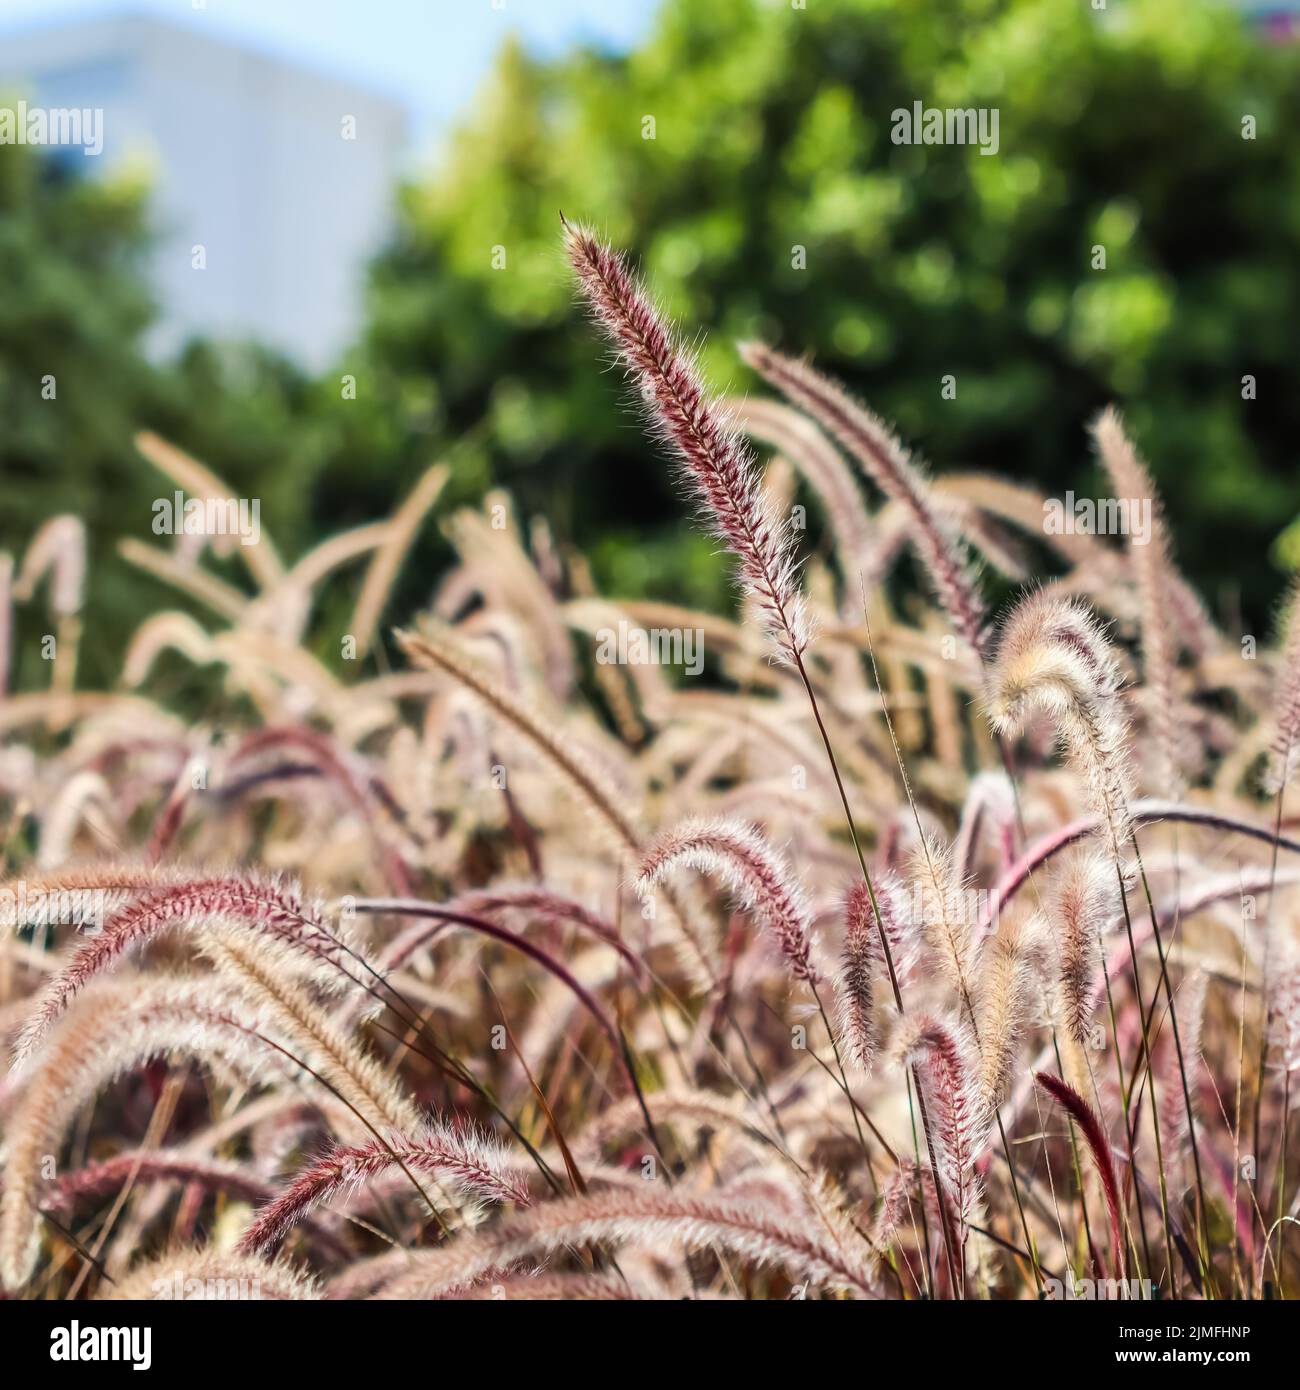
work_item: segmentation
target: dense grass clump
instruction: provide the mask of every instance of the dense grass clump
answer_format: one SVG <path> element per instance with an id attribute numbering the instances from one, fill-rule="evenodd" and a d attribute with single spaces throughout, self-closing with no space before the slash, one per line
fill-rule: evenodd
<path id="1" fill-rule="evenodd" d="M 222 1280 L 266 1297 L 757 1298 L 1031 1298 L 1088 1279 L 1129 1279 L 1134 1297 L 1253 1297 L 1297 1283 L 1289 1076 L 1300 1063 L 1299 840 L 1286 806 L 1300 732 L 1300 617 L 1277 654 L 1218 632 L 1183 579 L 1146 470 L 1114 411 L 1096 422 L 1096 447 L 1117 495 L 1152 524 L 1119 540 L 1044 526 L 1050 499 L 993 478 L 929 474 L 879 419 L 812 367 L 755 344 L 742 351 L 786 401 L 719 401 L 619 255 L 583 228 L 565 226 L 580 289 L 672 459 L 685 496 L 737 565 L 738 617 L 596 596 L 581 558 L 554 545 L 543 518 L 516 519 L 507 498 L 439 518 L 460 559 L 396 642 L 407 664 L 394 672 L 367 661 L 393 582 L 446 477 L 435 468 L 388 521 L 339 536 L 287 567 L 266 537 L 246 548 L 247 588 L 204 568 L 203 542 L 129 553 L 207 612 L 161 612 L 142 621 L 112 692 L 84 692 L 75 680 L 84 532 L 65 516 L 37 536 L 3 605 L 30 600 L 47 571 L 59 640 L 50 687 L 0 704 L 8 746 L 0 789 L 10 824 L 0 1018 L 13 1062 L 1 1085 L 0 1279 L 11 1296 L 141 1295 Z M 349 631 L 323 632 L 311 615 L 321 587 L 364 562 Z M 183 717 L 159 672 L 185 662 L 209 691 L 211 721 Z M 218 493 L 220 481 L 151 437 L 141 447 L 180 486 Z M 993 613 L 981 563 L 1021 592 Z M 929 588 L 894 581 L 905 549 Z"/>

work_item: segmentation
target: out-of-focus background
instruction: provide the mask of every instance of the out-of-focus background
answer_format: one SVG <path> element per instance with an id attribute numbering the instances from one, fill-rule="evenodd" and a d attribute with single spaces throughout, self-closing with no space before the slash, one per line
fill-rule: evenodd
<path id="1" fill-rule="evenodd" d="M 1083 427 L 1107 400 L 1120 402 L 1164 489 L 1181 562 L 1223 622 L 1261 630 L 1300 554 L 1300 397 L 1296 369 L 1300 272 L 1300 4 L 1183 0 L 299 0 L 0 0 L 0 109 L 18 104 L 102 111 L 103 150 L 0 142 L 0 545 L 16 551 L 45 518 L 72 510 L 90 525 L 92 574 L 83 662 L 87 679 L 115 679 L 123 640 L 145 610 L 176 598 L 120 559 L 121 538 L 150 538 L 153 499 L 169 491 L 132 448 L 134 431 L 150 427 L 202 459 L 260 507 L 262 524 L 290 555 L 344 526 L 386 516 L 433 459 L 453 464 L 450 501 L 471 501 L 499 485 L 589 557 L 603 589 L 713 604 L 726 592 L 725 565 L 690 523 L 576 309 L 558 242 L 558 212 L 595 223 L 639 258 L 669 309 L 708 337 L 704 361 L 716 385 L 752 389 L 733 343 L 757 335 L 814 357 L 882 411 L 936 468 L 982 469 L 1095 496 Z M 891 111 L 913 106 L 997 108 L 999 149 L 892 144 Z M 428 597 L 443 552 L 432 526 L 402 596 L 412 607 Z"/>

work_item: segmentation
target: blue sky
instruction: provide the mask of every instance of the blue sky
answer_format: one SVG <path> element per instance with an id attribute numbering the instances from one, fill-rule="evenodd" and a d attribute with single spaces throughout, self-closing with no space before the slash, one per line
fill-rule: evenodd
<path id="1" fill-rule="evenodd" d="M 411 111 L 417 146 L 425 146 L 471 98 L 503 37 L 514 29 L 540 51 L 555 51 L 582 40 L 622 49 L 633 44 L 648 30 L 658 0 L 504 0 L 504 8 L 494 8 L 491 0 L 207 0 L 196 10 L 194 0 L 0 0 L 0 42 L 6 31 L 66 20 L 123 13 L 145 13 L 200 29 L 372 86 L 403 101 Z"/>

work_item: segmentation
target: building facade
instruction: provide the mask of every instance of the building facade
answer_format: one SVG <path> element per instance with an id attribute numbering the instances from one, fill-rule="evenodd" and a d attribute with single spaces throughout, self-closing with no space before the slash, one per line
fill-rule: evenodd
<path id="1" fill-rule="evenodd" d="M 393 195 L 407 136 L 407 116 L 399 104 L 371 92 L 194 31 L 137 15 L 22 32 L 0 39 L 0 104 L 102 113 L 102 153 L 92 157 L 72 144 L 50 149 L 51 156 L 90 176 L 142 162 L 151 178 L 156 239 L 150 269 L 162 316 L 150 347 L 169 354 L 192 334 L 225 339 L 255 338 L 316 369 L 343 349 L 358 325 L 365 267 L 389 230 Z"/>

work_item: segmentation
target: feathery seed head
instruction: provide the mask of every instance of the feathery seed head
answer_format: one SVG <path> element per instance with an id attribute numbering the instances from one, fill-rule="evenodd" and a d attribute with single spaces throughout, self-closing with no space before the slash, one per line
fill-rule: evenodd
<path id="1" fill-rule="evenodd" d="M 736 820 L 691 820 L 665 831 L 646 851 L 639 868 L 634 890 L 643 900 L 651 896 L 654 886 L 673 868 L 690 867 L 719 879 L 734 893 L 743 909 L 752 913 L 762 927 L 773 934 L 794 978 L 811 982 L 818 978 L 810 956 L 810 913 L 803 890 L 785 862 L 754 827 Z"/>
<path id="2" fill-rule="evenodd" d="M 856 880 L 845 893 L 843 954 L 846 968 L 850 957 L 861 962 L 874 976 L 888 976 L 890 962 L 900 985 L 909 979 L 921 954 L 922 938 L 913 902 L 898 875 L 888 872 L 874 874 L 870 888 L 862 879 Z"/>
<path id="3" fill-rule="evenodd" d="M 276 1199 L 262 1208 L 239 1242 L 240 1253 L 265 1255 L 274 1251 L 289 1233 L 313 1208 L 335 1196 L 400 1166 L 447 1180 L 467 1198 L 530 1206 L 532 1199 L 522 1174 L 512 1163 L 503 1146 L 493 1137 L 474 1127 L 453 1127 L 429 1120 L 411 1136 L 391 1131 L 384 1139 L 347 1147 L 336 1143 L 303 1170 Z"/>
<path id="4" fill-rule="evenodd" d="M 1084 1043 L 1091 1025 L 1096 999 L 1094 983 L 1100 965 L 1103 934 L 1109 930 L 1120 907 L 1119 886 L 1112 863 L 1098 853 L 1086 851 L 1073 855 L 1058 879 L 1048 905 L 1049 921 L 1045 928 L 1056 940 L 1060 996 L 1067 1030 L 1076 1043 Z"/>
<path id="5" fill-rule="evenodd" d="M 992 1113 L 977 1084 L 973 1042 L 964 1026 L 926 1014 L 908 1014 L 899 1019 L 893 1046 L 896 1055 L 907 1064 L 917 1066 L 925 1090 L 930 1122 L 927 1138 L 933 1166 L 953 1200 L 962 1222 L 972 1218 L 981 1197 L 981 1186 L 974 1166 L 987 1148 Z"/>
<path id="6" fill-rule="evenodd" d="M 915 1163 L 905 1156 L 900 1156 L 900 1161 L 884 1190 L 872 1230 L 872 1243 L 878 1251 L 887 1249 L 906 1214 L 917 1182 L 917 1172 Z"/>
<path id="7" fill-rule="evenodd" d="M 653 430 L 673 456 L 711 531 L 738 560 L 741 585 L 762 611 L 768 633 L 780 659 L 794 665 L 812 641 L 812 628 L 798 584 L 793 533 L 787 523 L 774 515 L 765 501 L 752 453 L 722 405 L 706 391 L 693 354 L 686 350 L 630 271 L 624 258 L 586 228 L 565 222 L 565 243 L 591 316 L 610 342 L 643 398 Z"/>
<path id="8" fill-rule="evenodd" d="M 340 967 L 347 957 L 347 941 L 324 921 L 319 903 L 304 900 L 294 887 L 271 880 L 233 877 L 163 880 L 108 916 L 100 929 L 82 943 L 62 970 L 52 978 L 19 1035 L 14 1054 L 15 1066 L 25 1062 L 79 991 L 90 981 L 120 963 L 129 949 L 139 948 L 169 929 L 181 928 L 202 931 L 232 924 L 292 948 L 298 968 L 308 970 L 322 987 L 337 990 L 348 982 Z"/>
<path id="9" fill-rule="evenodd" d="M 1100 459 L 1110 477 L 1115 496 L 1130 510 L 1129 552 L 1139 595 L 1144 676 L 1143 695 L 1153 739 L 1157 782 L 1163 794 L 1178 798 L 1184 786 L 1183 769 L 1190 753 L 1184 719 L 1179 718 L 1183 703 L 1177 683 L 1178 650 L 1176 612 L 1180 588 L 1160 499 L 1150 473 L 1127 436 L 1117 410 L 1109 406 L 1091 426 Z"/>
<path id="10" fill-rule="evenodd" d="M 1113 858 L 1118 863 L 1131 832 L 1126 720 L 1119 701 L 1119 679 L 1115 661 L 1099 623 L 1082 604 L 1040 591 L 1023 598 L 1003 627 L 990 682 L 990 718 L 995 731 L 1013 736 L 1023 731 L 1032 712 L 1039 710 L 1052 719 L 1070 762 L 1082 776 L 1095 810 L 1105 825 Z"/>
<path id="11" fill-rule="evenodd" d="M 1209 976 L 1199 966 L 1186 974 L 1175 996 L 1173 1005 L 1178 1027 L 1177 1046 L 1170 1028 L 1162 1035 L 1157 1045 L 1156 1066 L 1160 1084 L 1157 1091 L 1160 1108 L 1160 1127 L 1170 1154 L 1181 1155 L 1191 1139 L 1190 1127 L 1197 1115 L 1198 1078 L 1202 1052 L 1202 1035 Z M 1182 1076 L 1185 1071 L 1188 1081 L 1188 1098 L 1182 1092 Z"/>
<path id="12" fill-rule="evenodd" d="M 948 513 L 933 502 L 927 477 L 886 424 L 847 394 L 842 387 L 804 362 L 787 357 L 760 343 L 741 343 L 740 354 L 749 365 L 826 429 L 851 455 L 882 492 L 904 510 L 911 524 L 911 539 L 929 575 L 937 595 L 954 628 L 978 656 L 986 654 L 987 616 L 967 553 Z"/>
<path id="13" fill-rule="evenodd" d="M 714 1245 L 762 1266 L 784 1266 L 792 1276 L 870 1296 L 876 1287 L 868 1257 L 830 1228 L 821 1213 L 791 1211 L 788 1203 L 765 1195 L 721 1191 L 695 1193 L 676 1187 L 638 1182 L 626 1187 L 537 1205 L 492 1229 L 435 1249 L 408 1252 L 399 1274 L 383 1291 L 384 1298 L 430 1297 L 472 1285 L 540 1255 L 594 1241 L 659 1241 L 691 1250 Z"/>
<path id="14" fill-rule="evenodd" d="M 1288 1072 L 1300 1069 L 1300 950 L 1290 944 L 1280 956 L 1270 995 L 1270 1014 L 1269 1041 L 1278 1066 Z"/>
<path id="15" fill-rule="evenodd" d="M 279 1259 L 270 1261 L 243 1254 L 206 1248 L 192 1250 L 182 1249 L 169 1251 L 137 1266 L 127 1276 L 98 1294 L 99 1299 L 139 1301 L 194 1298 L 194 1289 L 211 1291 L 203 1296 L 229 1298 L 231 1289 L 240 1289 L 240 1296 L 255 1300 L 295 1301 L 316 1300 L 322 1296 L 315 1279 L 297 1267 Z"/>
<path id="16" fill-rule="evenodd" d="M 114 1079 L 156 1056 L 193 1057 L 230 1078 L 252 1081 L 265 1060 L 254 1044 L 255 1016 L 214 979 L 185 980 L 158 975 L 151 978 L 104 980 L 93 983 L 62 1017 L 41 1052 L 39 1067 L 31 1066 L 23 1077 L 25 1083 L 6 1125 L 5 1184 L 0 1200 L 0 1282 L 8 1289 L 19 1289 L 32 1274 L 38 1253 L 40 1232 L 36 1219 L 47 1156 L 59 1153 L 76 1114 Z"/>
<path id="17" fill-rule="evenodd" d="M 852 1063 L 864 1071 L 870 1069 L 876 1048 L 876 1030 L 873 1015 L 874 980 L 876 962 L 883 954 L 880 945 L 880 929 L 866 883 L 859 881 L 850 888 L 844 905 L 845 927 L 840 970 L 836 982 L 840 1047 Z"/>
<path id="18" fill-rule="evenodd" d="M 913 880 L 912 916 L 924 939 L 928 941 L 950 983 L 963 999 L 971 999 L 970 961 L 973 929 L 977 915 L 977 896 L 968 892 L 958 873 L 952 849 L 930 831 L 923 831 L 920 842 L 910 855 L 909 868 Z"/>
<path id="19" fill-rule="evenodd" d="M 979 1086 L 984 1103 L 993 1109 L 1001 1102 L 1011 1084 L 1022 1039 L 1029 1024 L 1040 975 L 1043 940 L 1038 918 L 1013 909 L 1000 913 L 995 933 L 981 944 L 976 1009 L 979 1021 Z"/>
<path id="20" fill-rule="evenodd" d="M 76 515 L 64 514 L 52 518 L 39 529 L 25 554 L 20 572 L 13 586 L 13 597 L 21 602 L 31 598 L 37 586 L 46 573 L 51 573 L 50 610 L 54 616 L 64 618 L 75 615 L 81 610 L 86 568 L 86 535 L 84 522 Z"/>

